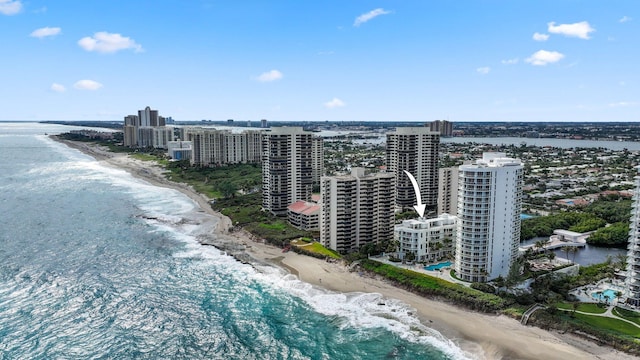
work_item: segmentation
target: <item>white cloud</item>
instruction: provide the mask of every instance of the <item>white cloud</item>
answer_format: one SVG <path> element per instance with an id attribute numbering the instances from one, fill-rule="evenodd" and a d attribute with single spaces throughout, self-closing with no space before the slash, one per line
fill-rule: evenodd
<path id="1" fill-rule="evenodd" d="M 267 72 L 263 73 L 257 77 L 257 80 L 261 82 L 269 82 L 278 80 L 283 78 L 283 74 L 280 71 L 276 70 L 272 70 Z"/>
<path id="2" fill-rule="evenodd" d="M 32 37 L 42 38 L 50 36 L 54 36 L 60 34 L 61 32 L 61 28 L 57 27 L 43 27 L 45 28 L 40 28 L 33 31 L 30 35 Z"/>
<path id="3" fill-rule="evenodd" d="M 569 37 L 577 37 L 583 39 L 589 39 L 589 33 L 593 32 L 596 30 L 586 21 L 570 24 L 561 24 L 556 26 L 554 22 L 548 23 L 548 32 L 556 34 L 560 34 Z"/>
<path id="4" fill-rule="evenodd" d="M 50 88 L 52 91 L 61 93 L 66 91 L 66 88 L 62 85 L 57 83 L 53 83 Z"/>
<path id="5" fill-rule="evenodd" d="M 620 101 L 622 102 L 611 103 L 610 102 L 609 107 L 626 107 L 638 105 L 634 102 L 630 102 Z"/>
<path id="6" fill-rule="evenodd" d="M 92 80 L 85 80 L 87 79 L 78 81 L 74 84 L 74 88 L 81 90 L 97 90 L 104 86 L 100 83 Z"/>
<path id="7" fill-rule="evenodd" d="M 484 75 L 488 74 L 490 71 L 490 67 L 480 67 L 476 69 L 477 72 Z"/>
<path id="8" fill-rule="evenodd" d="M 333 98 L 333 99 L 325 103 L 324 104 L 325 107 L 330 109 L 342 107 L 346 106 L 346 103 L 343 101 L 337 98 Z"/>
<path id="9" fill-rule="evenodd" d="M 632 20 L 632 18 L 627 16 L 623 16 L 619 21 L 620 23 L 624 23 Z"/>
<path id="10" fill-rule="evenodd" d="M 549 36 L 548 34 L 544 34 L 536 32 L 535 32 L 532 37 L 534 41 L 540 41 L 542 42 L 548 40 Z"/>
<path id="11" fill-rule="evenodd" d="M 502 60 L 501 63 L 505 65 L 511 65 L 516 64 L 520 61 L 519 60 L 518 58 L 514 58 L 512 59 Z"/>
<path id="12" fill-rule="evenodd" d="M 371 20 L 376 17 L 380 16 L 381 15 L 389 14 L 392 12 L 382 9 L 384 8 L 377 8 L 359 16 L 355 19 L 353 26 L 357 27 Z"/>
<path id="13" fill-rule="evenodd" d="M 116 33 L 100 32 L 96 32 L 93 37 L 84 37 L 78 41 L 78 45 L 87 51 L 94 51 L 102 53 L 114 53 L 121 50 L 132 49 L 136 52 L 140 52 L 143 51 L 142 46 L 138 44 L 132 39 L 128 37 L 124 37 L 121 35 Z"/>
<path id="14" fill-rule="evenodd" d="M 563 54 L 558 52 L 554 51 L 539 50 L 530 57 L 525 60 L 526 62 L 536 66 L 542 66 L 560 61 L 564 56 Z"/>
<path id="15" fill-rule="evenodd" d="M 18 13 L 22 10 L 22 5 L 21 0 L 0 0 L 0 13 L 4 14 L 5 15 L 14 15 Z"/>

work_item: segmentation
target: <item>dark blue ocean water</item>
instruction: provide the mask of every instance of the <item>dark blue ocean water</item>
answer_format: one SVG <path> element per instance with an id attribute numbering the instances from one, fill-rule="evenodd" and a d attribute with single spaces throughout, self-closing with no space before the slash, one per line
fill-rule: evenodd
<path id="1" fill-rule="evenodd" d="M 451 359 L 469 357 L 452 342 L 419 323 L 408 306 L 391 300 L 380 302 L 377 294 L 336 294 L 312 287 L 274 268 L 255 268 L 237 262 L 213 248 L 199 245 L 197 238 L 212 231 L 217 219 L 202 214 L 190 199 L 176 191 L 152 186 L 49 139 L 44 133 L 58 133 L 71 129 L 63 126 L 19 123 L 0 123 L 0 359 L 351 359 Z"/>

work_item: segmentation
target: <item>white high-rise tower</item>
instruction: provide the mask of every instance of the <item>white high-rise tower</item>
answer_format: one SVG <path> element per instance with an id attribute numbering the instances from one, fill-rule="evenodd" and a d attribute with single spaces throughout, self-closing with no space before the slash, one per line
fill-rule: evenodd
<path id="1" fill-rule="evenodd" d="M 636 176 L 636 186 L 633 198 L 632 212 L 630 222 L 630 227 L 628 247 L 626 275 L 624 297 L 626 303 L 635 306 L 640 306 L 640 176 Z M 637 169 L 640 171 L 640 167 Z"/>
<path id="2" fill-rule="evenodd" d="M 503 153 L 484 153 L 482 160 L 477 160 L 475 164 L 459 166 L 458 219 L 455 253 L 455 273 L 462 280 L 474 282 L 484 282 L 501 276 L 505 279 L 518 254 L 521 222 L 520 218 L 523 177 L 523 163 L 518 159 L 509 158 Z"/>

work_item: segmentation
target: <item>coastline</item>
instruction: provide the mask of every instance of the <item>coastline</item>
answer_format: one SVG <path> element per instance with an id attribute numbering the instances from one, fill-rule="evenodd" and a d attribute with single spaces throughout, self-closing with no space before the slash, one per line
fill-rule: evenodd
<path id="1" fill-rule="evenodd" d="M 202 211 L 219 219 L 215 231 L 215 239 L 201 241 L 205 245 L 213 245 L 234 254 L 240 261 L 275 265 L 297 275 L 300 280 L 331 291 L 347 293 L 355 292 L 378 293 L 384 297 L 400 300 L 415 309 L 421 322 L 427 326 L 436 330 L 455 342 L 467 352 L 475 354 L 483 353 L 485 359 L 565 359 L 569 358 L 592 359 L 634 359 L 634 357 L 571 335 L 545 331 L 539 328 L 522 326 L 518 321 L 504 316 L 482 314 L 419 296 L 393 286 L 382 280 L 364 276 L 351 272 L 343 265 L 328 262 L 292 252 L 282 253 L 280 249 L 254 240 L 251 235 L 241 230 L 231 232 L 231 219 L 211 209 L 206 197 L 194 191 L 190 186 L 173 182 L 164 177 L 164 170 L 154 163 L 134 159 L 125 154 L 112 153 L 93 144 L 51 138 L 93 157 L 104 164 L 124 170 L 152 185 L 174 189 L 181 192 L 196 202 Z"/>

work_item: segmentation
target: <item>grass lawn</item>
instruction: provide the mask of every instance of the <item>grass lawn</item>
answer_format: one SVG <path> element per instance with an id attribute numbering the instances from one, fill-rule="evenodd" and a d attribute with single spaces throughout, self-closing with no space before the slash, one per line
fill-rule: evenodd
<path id="1" fill-rule="evenodd" d="M 270 230 L 281 231 L 285 230 L 287 227 L 287 225 L 281 221 L 275 221 L 277 222 L 269 223 L 261 223 L 258 225 L 262 228 Z"/>
<path id="2" fill-rule="evenodd" d="M 312 242 L 310 243 L 302 241 L 292 241 L 291 244 L 307 251 L 324 255 L 336 259 L 341 259 L 341 255 L 333 250 L 325 248 L 324 246 L 317 242 Z"/>
<path id="3" fill-rule="evenodd" d="M 625 319 L 633 322 L 639 325 L 640 325 L 640 313 L 638 312 L 631 311 L 617 307 L 615 307 L 612 312 L 613 314 Z"/>
<path id="4" fill-rule="evenodd" d="M 640 338 L 640 328 L 626 322 L 617 319 L 606 317 L 595 316 L 576 313 L 574 321 L 582 322 L 599 329 L 614 333 L 619 333 L 624 335 L 631 336 L 636 338 Z"/>
<path id="5" fill-rule="evenodd" d="M 598 304 L 592 303 L 580 303 L 577 309 L 577 311 L 578 311 L 595 314 L 601 314 L 606 312 L 606 308 L 602 307 L 599 307 Z M 571 303 L 558 303 L 557 306 L 560 309 L 564 309 L 573 311 L 573 304 Z"/>

